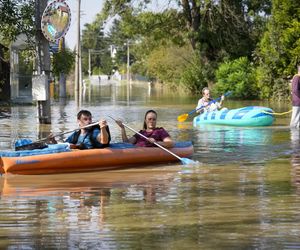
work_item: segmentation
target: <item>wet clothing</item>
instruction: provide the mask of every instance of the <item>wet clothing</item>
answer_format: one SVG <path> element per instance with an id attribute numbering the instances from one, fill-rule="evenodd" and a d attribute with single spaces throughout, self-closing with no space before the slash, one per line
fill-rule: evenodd
<path id="1" fill-rule="evenodd" d="M 149 138 L 153 138 L 157 141 L 163 141 L 165 138 L 170 137 L 170 136 L 166 130 L 164 128 L 160 127 L 161 128 L 155 128 L 153 131 L 149 132 L 145 131 L 147 130 L 142 130 L 138 132 Z M 141 147 L 156 147 L 156 145 L 150 142 L 141 136 L 137 134 L 133 135 L 136 139 L 136 141 L 135 145 Z"/>
<path id="2" fill-rule="evenodd" d="M 292 127 L 300 128 L 300 75 L 298 74 L 297 74 L 293 77 L 292 82 L 292 107 L 293 105 L 292 111 L 292 115 L 290 125 Z"/>
<path id="3" fill-rule="evenodd" d="M 83 133 L 82 135 L 80 130 L 73 133 L 66 139 L 66 143 L 67 142 L 77 145 L 79 149 L 84 149 L 99 148 L 103 148 L 108 147 L 111 139 L 109 128 L 107 125 L 106 129 L 108 133 L 108 142 L 107 144 L 103 144 L 98 142 L 97 137 L 101 131 L 100 132 L 100 127 L 97 125 L 88 130 L 85 131 L 87 131 L 84 135 Z"/>

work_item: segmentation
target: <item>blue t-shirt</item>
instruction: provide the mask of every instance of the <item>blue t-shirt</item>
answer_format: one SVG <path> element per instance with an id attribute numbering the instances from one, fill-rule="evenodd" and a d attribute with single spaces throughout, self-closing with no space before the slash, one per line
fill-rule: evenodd
<path id="1" fill-rule="evenodd" d="M 103 148 L 109 145 L 107 144 L 102 144 L 98 142 L 97 137 L 101 132 L 100 131 L 98 128 L 94 128 L 92 132 L 90 131 L 86 131 L 88 132 L 84 134 L 80 134 L 78 138 L 76 143 L 74 143 L 74 138 L 77 134 L 79 132 L 75 132 L 70 135 L 66 140 L 66 142 L 73 143 L 76 145 L 84 144 L 84 148 L 88 149 L 95 148 Z M 91 138 L 92 136 L 95 145 L 94 146 L 91 140 Z M 109 141 L 110 141 L 110 135 L 109 137 Z"/>

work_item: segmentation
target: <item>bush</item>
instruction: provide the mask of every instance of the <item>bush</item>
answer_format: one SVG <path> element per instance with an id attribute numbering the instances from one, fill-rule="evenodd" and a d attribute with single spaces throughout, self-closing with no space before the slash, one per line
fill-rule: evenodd
<path id="1" fill-rule="evenodd" d="M 214 76 L 213 72 L 214 68 L 212 64 L 208 63 L 205 64 L 198 53 L 195 53 L 190 46 L 179 47 L 174 45 L 167 47 L 161 47 L 155 50 L 149 55 L 146 66 L 147 68 L 148 76 L 153 77 L 166 84 L 173 87 L 181 88 L 190 92 L 197 92 L 201 91 L 203 87 L 208 86 L 209 79 L 212 79 Z"/>
<path id="2" fill-rule="evenodd" d="M 206 64 L 206 65 L 202 62 L 201 62 L 200 58 L 195 55 L 193 59 L 192 58 L 192 63 L 188 65 L 187 66 L 181 75 L 180 81 L 180 85 L 185 89 L 186 89 L 190 92 L 196 93 L 200 93 L 203 88 L 208 86 L 209 79 L 212 79 L 213 71 L 214 68 L 210 64 Z"/>
<path id="3" fill-rule="evenodd" d="M 257 87 L 255 74 L 255 70 L 252 66 L 249 61 L 246 57 L 242 57 L 235 60 L 222 63 L 219 67 L 216 72 L 217 83 L 216 84 L 216 91 L 220 94 L 224 93 L 228 91 L 233 91 L 232 96 L 238 99 L 254 99 L 259 96 L 259 92 Z"/>
<path id="4" fill-rule="evenodd" d="M 61 74 L 59 73 L 70 74 L 68 73 L 72 70 L 75 60 L 75 53 L 74 53 L 68 49 L 65 49 L 63 50 L 53 54 L 52 65 L 53 66 L 52 70 L 55 76 L 59 76 Z"/>

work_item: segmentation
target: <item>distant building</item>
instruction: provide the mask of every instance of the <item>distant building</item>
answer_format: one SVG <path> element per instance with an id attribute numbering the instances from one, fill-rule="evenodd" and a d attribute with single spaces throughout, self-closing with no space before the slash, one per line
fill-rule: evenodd
<path id="1" fill-rule="evenodd" d="M 11 101 L 17 103 L 32 103 L 32 64 L 27 59 L 22 57 L 22 51 L 27 49 L 27 39 L 25 35 L 21 33 L 17 38 L 10 46 L 10 83 L 11 97 Z"/>
<path id="2" fill-rule="evenodd" d="M 33 62 L 22 53 L 24 50 L 28 50 L 28 42 L 26 37 L 23 33 L 17 37 L 17 38 L 10 46 L 10 73 L 9 77 L 10 93 L 10 98 L 12 102 L 17 103 L 33 103 L 33 82 L 32 84 L 33 76 Z M 49 47 L 50 52 L 54 53 L 58 51 L 58 43 L 52 43 Z"/>

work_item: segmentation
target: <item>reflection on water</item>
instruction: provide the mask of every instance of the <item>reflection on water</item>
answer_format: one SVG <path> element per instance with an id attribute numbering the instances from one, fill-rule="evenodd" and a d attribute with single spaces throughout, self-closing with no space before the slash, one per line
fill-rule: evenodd
<path id="1" fill-rule="evenodd" d="M 295 128 L 292 128 L 291 131 L 291 137 L 292 155 L 291 159 L 292 167 L 292 174 L 291 172 L 292 178 L 292 182 L 295 187 L 297 191 L 297 194 L 300 195 L 300 133 L 299 129 Z"/>
<path id="2" fill-rule="evenodd" d="M 182 244 L 189 249 L 236 248 L 280 249 L 299 246 L 300 225 L 298 208 L 300 201 L 293 193 L 289 185 L 290 177 L 282 163 L 274 163 L 268 166 L 254 169 L 239 166 L 225 167 L 204 167 L 198 173 L 178 174 L 180 166 L 167 168 L 149 168 L 142 170 L 131 170 L 51 176 L 8 176 L 2 178 L 2 192 L 0 206 L 0 238 L 6 238 L 6 242 L 0 240 L 2 246 L 33 248 L 42 248 L 45 243 L 50 248 L 72 248 L 129 249 L 181 249 Z"/>
<path id="3" fill-rule="evenodd" d="M 199 127 L 198 127 L 193 131 L 194 137 L 194 144 L 199 150 L 196 154 L 201 160 L 203 162 L 211 164 L 225 164 L 233 162 L 260 163 L 286 153 L 288 144 L 287 140 L 290 131 L 288 127 L 284 127 L 279 129 L 275 127 L 252 127 L 254 128 L 211 125 L 204 125 Z"/>
<path id="4" fill-rule="evenodd" d="M 153 89 L 149 91 L 149 86 L 130 86 L 129 97 L 126 86 L 108 86 L 94 86 L 84 100 L 83 105 L 79 108 L 73 100 L 53 102 L 52 111 L 52 124 L 37 126 L 35 106 L 15 106 L 10 108 L 10 117 L 0 119 L 1 150 L 9 150 L 13 148 L 12 142 L 17 138 L 29 138 L 34 140 L 51 130 L 56 133 L 77 128 L 76 113 L 82 108 L 91 110 L 95 120 L 110 115 L 124 120 L 130 126 L 136 129 L 141 129 L 145 111 L 152 108 L 158 110 L 158 125 L 166 128 L 175 140 L 193 140 L 195 152 L 193 159 L 203 163 L 195 166 L 185 166 L 178 163 L 115 171 L 53 175 L 31 176 L 23 176 L 9 175 L 0 177 L 0 249 L 184 249 L 298 249 L 300 245 L 300 224 L 299 131 L 288 128 L 289 117 L 283 117 L 277 120 L 274 126 L 261 128 L 241 128 L 220 126 L 192 127 L 191 118 L 186 122 L 179 124 L 176 119 L 178 115 L 194 109 L 197 97 L 189 97 Z M 121 140 L 119 128 L 108 119 L 114 143 Z M 234 108 L 255 104 L 251 103 L 226 101 L 226 106 Z M 287 107 L 270 107 L 279 112 L 287 111 Z M 268 104 L 254 103 L 259 105 L 268 106 Z"/>
<path id="5" fill-rule="evenodd" d="M 98 173 L 89 173 L 51 176 L 6 176 L 1 179 L 1 194 L 0 213 L 1 223 L 0 238 L 5 237 L 9 242 L 11 247 L 21 246 L 16 239 L 20 240 L 22 247 L 42 248 L 41 240 L 50 248 L 75 248 L 80 243 L 80 248 L 119 249 L 121 245 L 130 248 L 131 243 L 125 240 L 118 242 L 119 233 L 127 229 L 129 220 L 136 221 L 134 215 L 140 216 L 139 212 L 144 207 L 151 206 L 163 200 L 168 194 L 169 184 L 173 182 L 177 171 L 176 167 L 167 171 L 148 168 L 142 171 L 136 170 L 113 171 Z M 129 229 L 128 234 L 129 238 L 137 236 L 131 235 Z M 17 225 L 12 221 L 18 220 Z"/>

